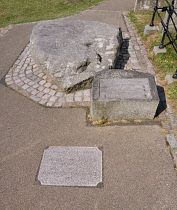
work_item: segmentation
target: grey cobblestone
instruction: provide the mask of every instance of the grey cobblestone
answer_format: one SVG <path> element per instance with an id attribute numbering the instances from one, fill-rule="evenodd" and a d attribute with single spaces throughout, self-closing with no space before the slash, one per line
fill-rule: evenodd
<path id="1" fill-rule="evenodd" d="M 56 85 L 48 81 L 47 75 L 40 70 L 31 57 L 30 52 L 30 45 L 29 43 L 9 71 L 5 78 L 6 84 L 13 89 L 19 92 L 28 97 L 32 100 L 40 104 L 45 106 L 62 107 L 90 107 L 90 89 L 84 90 L 80 90 L 73 93 L 68 94 L 59 89 Z M 136 32 L 132 24 L 127 16 L 127 12 L 123 12 L 123 16 L 128 30 L 128 32 L 123 32 L 123 45 L 116 66 L 117 69 L 134 70 L 148 72 L 155 75 L 155 72 L 151 63 L 147 56 L 147 52 Z M 175 120 L 171 118 L 173 122 L 173 126 L 165 119 L 162 123 L 162 127 L 164 126 L 169 133 L 173 133 L 173 129 L 176 124 Z M 172 108 L 168 105 L 167 111 L 165 111 L 166 118 L 169 119 L 170 115 L 167 113 L 172 113 Z M 156 80 L 158 85 L 157 78 Z"/>
<path id="2" fill-rule="evenodd" d="M 36 65 L 31 57 L 30 52 L 30 45 L 29 43 L 12 67 L 6 76 L 5 80 L 8 86 L 22 93 L 27 96 L 34 101 L 46 106 L 51 106 L 60 107 L 69 105 L 70 106 L 85 106 L 90 105 L 90 90 L 82 90 L 71 94 L 67 94 L 61 91 L 58 87 L 47 80 L 47 75 L 41 71 L 37 65 Z M 140 64 L 136 54 L 135 50 L 131 41 L 129 33 L 123 33 L 124 42 L 121 53 L 119 57 L 119 61 L 117 64 L 118 67 L 122 69 L 133 70 L 140 69 Z M 139 50 L 139 47 L 135 48 Z"/>
<path id="3" fill-rule="evenodd" d="M 34 95 L 31 95 L 29 98 L 36 102 L 39 102 L 41 99 L 38 97 Z"/>
<path id="4" fill-rule="evenodd" d="M 152 74 L 155 76 L 155 71 L 154 71 L 152 63 L 150 61 L 147 56 L 148 56 L 148 54 L 146 50 L 136 32 L 133 27 L 131 22 L 130 21 L 127 16 L 127 12 L 124 12 L 123 15 L 129 32 L 130 38 L 133 44 L 136 57 L 139 62 L 139 66 L 137 67 L 141 67 L 141 70 Z M 161 120 L 162 120 L 161 123 L 163 130 L 168 133 L 167 136 L 173 136 L 176 143 L 176 140 L 174 136 L 175 132 L 177 136 L 176 128 L 177 126 L 177 121 L 172 109 L 168 102 L 169 101 L 165 99 L 165 100 L 167 104 L 167 109 L 160 114 L 158 118 Z M 177 167 L 177 151 L 172 150 L 171 153 L 173 157 L 175 164 L 176 169 Z M 160 85 L 156 77 L 155 78 L 157 86 L 158 85 Z M 161 118 L 165 118 L 166 119 L 161 119 Z"/>
<path id="5" fill-rule="evenodd" d="M 46 106 L 53 106 L 58 107 L 67 106 L 67 102 L 70 106 L 76 106 L 76 102 L 77 102 L 77 106 L 85 106 L 89 104 L 86 102 L 90 102 L 90 90 L 85 90 L 74 92 L 76 93 L 66 94 L 67 93 L 61 91 L 56 85 L 51 83 L 52 82 L 47 81 L 47 75 L 40 70 L 38 66 L 34 63 L 33 59 L 31 58 L 29 48 L 30 44 L 29 43 L 17 60 L 9 71 L 5 78 L 6 84 L 13 89 L 24 95 L 28 97 L 32 100 Z"/>

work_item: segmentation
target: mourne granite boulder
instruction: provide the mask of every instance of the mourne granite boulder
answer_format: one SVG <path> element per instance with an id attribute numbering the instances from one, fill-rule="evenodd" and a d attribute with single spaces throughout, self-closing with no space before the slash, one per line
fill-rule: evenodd
<path id="1" fill-rule="evenodd" d="M 62 89 L 68 92 L 79 89 L 90 88 L 95 73 L 107 68 L 115 68 L 115 64 L 118 57 L 122 41 L 122 35 L 121 28 L 111 25 L 95 21 L 68 20 L 67 18 L 52 20 L 42 21 L 36 25 L 33 29 L 30 40 L 32 58 L 48 76 L 52 81 Z"/>

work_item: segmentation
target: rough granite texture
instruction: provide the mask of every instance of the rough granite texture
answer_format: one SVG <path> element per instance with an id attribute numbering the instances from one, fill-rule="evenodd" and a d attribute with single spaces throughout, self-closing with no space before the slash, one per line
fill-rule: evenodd
<path id="1" fill-rule="evenodd" d="M 64 147 L 58 146 L 49 146 L 44 152 L 39 171 L 38 178 L 38 182 L 42 185 L 68 186 L 102 187 L 102 181 L 102 148 L 92 147 L 71 147 L 62 146 Z"/>
<path id="2" fill-rule="evenodd" d="M 159 30 L 158 26 L 154 26 L 146 25 L 144 31 L 144 35 L 151 35 L 155 33 Z"/>
<path id="3" fill-rule="evenodd" d="M 34 28 L 30 39 L 31 47 L 31 54 L 34 60 L 56 85 L 68 92 L 78 89 L 90 88 L 95 73 L 104 69 L 114 68 L 116 63 L 122 41 L 122 33 L 119 27 L 95 21 L 75 21 L 64 18 L 55 20 L 43 21 L 37 24 Z"/>
<path id="4" fill-rule="evenodd" d="M 120 120 L 124 119 L 129 120 L 135 120 L 142 119 L 140 120 L 149 119 L 153 119 L 155 115 L 159 101 L 156 84 L 153 75 L 146 73 L 136 71 L 132 71 L 113 69 L 115 70 L 105 70 L 101 72 L 97 73 L 94 79 L 92 88 L 91 101 L 91 110 L 92 120 L 98 120 L 102 118 L 102 117 L 107 118 L 110 120 Z"/>

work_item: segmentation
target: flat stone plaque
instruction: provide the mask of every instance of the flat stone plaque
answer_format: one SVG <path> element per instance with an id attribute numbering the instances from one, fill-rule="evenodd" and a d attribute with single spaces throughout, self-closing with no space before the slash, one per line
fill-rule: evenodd
<path id="1" fill-rule="evenodd" d="M 127 79 L 123 79 L 115 78 L 113 79 L 100 79 L 100 100 L 117 100 L 128 100 L 135 99 L 133 100 L 148 99 L 152 99 L 152 96 L 150 90 L 149 81 L 147 78 Z"/>
<path id="2" fill-rule="evenodd" d="M 40 184 L 43 185 L 68 186 L 102 187 L 102 150 L 97 147 L 75 147 L 55 146 L 51 146 L 44 150 L 44 151 L 37 179 Z"/>

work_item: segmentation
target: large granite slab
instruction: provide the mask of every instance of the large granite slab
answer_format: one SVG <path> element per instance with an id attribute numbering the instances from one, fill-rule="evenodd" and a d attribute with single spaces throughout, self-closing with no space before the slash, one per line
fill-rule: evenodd
<path id="1" fill-rule="evenodd" d="M 37 179 L 40 184 L 43 185 L 69 186 L 95 187 L 103 187 L 102 180 L 102 148 L 94 147 L 77 147 L 55 146 L 51 146 L 44 150 L 44 151 L 39 171 Z"/>
<path id="2" fill-rule="evenodd" d="M 146 73 L 134 71 L 129 71 L 123 70 L 113 69 L 111 70 L 104 70 L 103 72 L 99 72 L 94 79 L 92 88 L 91 101 L 91 114 L 93 120 L 98 120 L 102 118 L 102 117 L 107 118 L 110 120 L 114 120 L 127 119 L 131 120 L 140 119 L 152 119 L 154 118 L 159 101 L 155 80 L 153 75 Z"/>
<path id="3" fill-rule="evenodd" d="M 61 19 L 42 21 L 37 24 L 33 29 L 30 39 L 30 47 L 31 55 L 35 62 L 47 75 L 49 79 L 59 87 L 67 92 L 74 91 L 80 89 L 86 89 L 91 88 L 91 84 L 95 73 L 104 69 L 115 67 L 122 43 L 122 32 L 120 27 L 111 25 L 96 21 L 69 20 L 68 18 L 61 18 Z"/>

